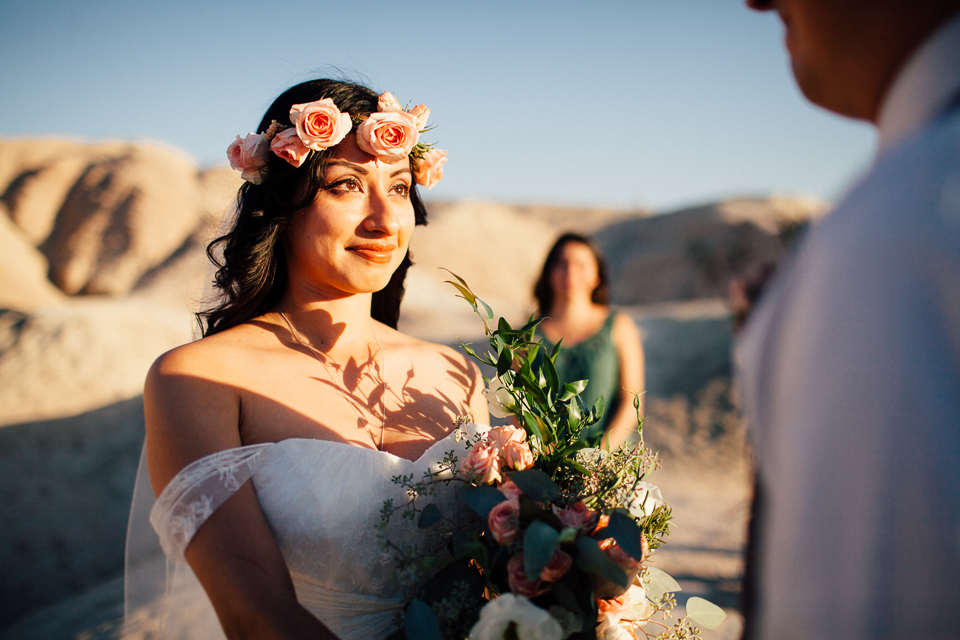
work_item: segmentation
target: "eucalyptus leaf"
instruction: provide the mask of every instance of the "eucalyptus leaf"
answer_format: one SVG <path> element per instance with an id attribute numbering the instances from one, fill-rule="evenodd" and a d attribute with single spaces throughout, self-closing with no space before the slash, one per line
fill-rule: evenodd
<path id="1" fill-rule="evenodd" d="M 633 518 L 617 509 L 609 513 L 609 525 L 601 530 L 607 535 L 603 537 L 613 537 L 620 548 L 638 562 L 643 562 L 642 531 Z"/>
<path id="2" fill-rule="evenodd" d="M 485 485 L 475 487 L 467 485 L 461 488 L 461 497 L 466 504 L 481 517 L 486 519 L 493 507 L 506 500 L 506 496 L 494 487 Z"/>
<path id="3" fill-rule="evenodd" d="M 568 610 L 578 615 L 582 616 L 583 612 L 574 594 L 567 586 L 559 582 L 553 585 L 552 591 L 554 596 L 559 604 Z"/>
<path id="4" fill-rule="evenodd" d="M 441 519 L 441 513 L 436 504 L 431 503 L 426 505 L 422 511 L 418 520 L 418 527 L 422 529 L 424 528 L 428 528 Z"/>
<path id="5" fill-rule="evenodd" d="M 430 607 L 420 599 L 413 599 L 408 606 L 404 620 L 407 640 L 443 640 L 438 619 Z"/>
<path id="6" fill-rule="evenodd" d="M 547 474 L 540 470 L 535 468 L 531 468 L 521 471 L 516 471 L 509 474 L 509 479 L 514 482 L 521 491 L 534 501 L 539 502 L 546 502 L 559 499 L 562 495 L 559 488 Z"/>
<path id="7" fill-rule="evenodd" d="M 655 567 L 650 566 L 646 568 L 647 582 L 646 589 L 648 597 L 654 600 L 658 599 L 668 592 L 674 592 L 681 591 L 679 584 L 667 573 Z"/>
<path id="8" fill-rule="evenodd" d="M 590 573 L 596 574 L 624 588 L 628 588 L 629 580 L 625 571 L 606 556 L 594 539 L 587 537 L 581 537 L 575 541 L 574 546 L 577 552 L 574 559 L 578 567 Z"/>
<path id="9" fill-rule="evenodd" d="M 697 597 L 690 597 L 686 603 L 686 608 L 687 616 L 696 622 L 701 626 L 708 629 L 715 629 L 723 622 L 727 614 L 718 606 L 704 599 Z"/>
<path id="10" fill-rule="evenodd" d="M 523 543 L 524 569 L 528 579 L 532 581 L 538 579 L 540 574 L 547 565 L 553 556 L 558 542 L 559 534 L 553 527 L 539 520 L 535 520 L 530 523 L 525 533 Z"/>

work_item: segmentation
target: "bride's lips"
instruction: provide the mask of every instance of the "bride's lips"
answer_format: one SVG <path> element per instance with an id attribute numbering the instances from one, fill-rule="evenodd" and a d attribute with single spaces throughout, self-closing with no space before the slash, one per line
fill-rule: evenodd
<path id="1" fill-rule="evenodd" d="M 397 249 L 396 245 L 388 243 L 365 243 L 347 247 L 347 250 L 352 252 L 372 262 L 379 264 L 385 264 L 391 262 L 393 258 L 393 252 Z"/>

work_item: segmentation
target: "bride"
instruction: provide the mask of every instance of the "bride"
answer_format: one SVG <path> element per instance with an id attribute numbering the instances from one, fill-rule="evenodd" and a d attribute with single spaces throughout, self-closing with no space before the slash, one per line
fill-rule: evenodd
<path id="1" fill-rule="evenodd" d="M 404 494 L 390 479 L 398 474 L 422 474 L 447 452 L 460 450 L 453 433 L 456 420 L 488 421 L 479 370 L 454 350 L 408 337 L 396 330 L 411 233 L 427 216 L 416 185 L 431 187 L 441 176 L 445 153 L 418 142 L 430 111 L 421 105 L 404 112 L 393 96 L 341 81 L 317 80 L 296 85 L 275 99 L 255 133 L 230 145 L 231 164 L 244 172 L 235 225 L 213 245 L 223 250 L 215 281 L 221 297 L 216 307 L 201 314 L 204 338 L 161 355 L 148 374 L 144 396 L 147 428 L 145 453 L 150 483 L 158 498 L 149 518 L 170 561 L 199 582 L 225 635 L 232 638 L 384 638 L 393 630 L 403 599 L 391 580 L 393 558 L 377 543 L 375 531 L 385 499 L 403 500 Z M 174 625 L 188 626 L 186 610 L 207 602 L 202 594 L 176 599 L 180 587 L 167 585 L 164 637 L 175 637 Z M 405 544 L 423 541 L 415 524 L 393 525 L 387 533 Z M 440 496 L 441 509 L 456 509 L 452 495 Z M 184 637 L 209 637 L 187 628 Z"/>

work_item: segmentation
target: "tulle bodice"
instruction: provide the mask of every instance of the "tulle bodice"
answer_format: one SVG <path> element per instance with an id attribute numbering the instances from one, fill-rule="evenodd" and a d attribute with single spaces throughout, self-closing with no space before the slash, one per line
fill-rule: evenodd
<path id="1" fill-rule="evenodd" d="M 408 500 L 402 487 L 391 481 L 395 476 L 412 474 L 417 481 L 428 471 L 436 471 L 446 452 L 463 453 L 464 445 L 451 434 L 431 446 L 416 462 L 390 454 L 336 442 L 294 438 L 273 444 L 254 445 L 220 452 L 194 462 L 180 472 L 166 487 L 149 516 L 169 560 L 183 563 L 183 551 L 201 524 L 248 479 L 252 479 L 257 498 L 287 562 L 301 603 L 342 638 L 384 638 L 392 629 L 403 600 L 396 586 L 394 556 L 377 542 L 377 528 L 386 499 L 400 505 Z M 384 533 L 393 544 L 425 546 L 430 534 L 396 513 Z M 451 486 L 425 499 L 436 504 L 445 516 L 455 518 L 462 509 Z"/>

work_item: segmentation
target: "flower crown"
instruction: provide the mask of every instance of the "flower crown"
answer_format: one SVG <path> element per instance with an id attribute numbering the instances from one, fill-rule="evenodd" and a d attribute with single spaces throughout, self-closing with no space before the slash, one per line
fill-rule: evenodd
<path id="1" fill-rule="evenodd" d="M 357 143 L 362 150 L 387 163 L 395 163 L 410 155 L 414 160 L 414 176 L 416 183 L 430 189 L 442 178 L 447 151 L 435 149 L 431 145 L 419 142 L 419 134 L 428 130 L 427 123 L 430 112 L 424 105 L 418 105 L 405 112 L 390 92 L 385 92 L 379 96 L 378 111 L 365 118 L 341 112 L 332 99 L 326 98 L 313 102 L 293 105 L 290 110 L 291 127 L 285 127 L 274 120 L 263 134 L 250 133 L 244 138 L 239 137 L 226 149 L 231 168 L 242 171 L 241 178 L 253 184 L 261 184 L 265 177 L 270 151 L 296 168 L 302 166 L 311 152 L 330 148 L 341 142 L 357 122 Z"/>

